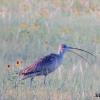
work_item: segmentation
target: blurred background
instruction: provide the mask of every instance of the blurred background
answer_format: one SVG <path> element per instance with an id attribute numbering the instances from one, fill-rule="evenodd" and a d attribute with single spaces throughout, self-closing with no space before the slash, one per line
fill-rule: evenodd
<path id="1" fill-rule="evenodd" d="M 0 100 L 96 100 L 95 93 L 100 93 L 100 0 L 0 0 L 0 71 L 1 69 L 0 76 Z M 71 53 L 66 53 L 64 61 L 62 66 L 57 70 L 49 75 L 46 81 L 48 85 L 44 86 L 43 81 L 43 77 L 36 77 L 33 82 L 32 89 L 29 88 L 29 84 L 30 80 L 28 79 L 21 82 L 17 88 L 13 88 L 18 75 L 15 73 L 31 64 L 38 58 L 46 55 L 52 52 L 57 52 L 58 47 L 60 43 L 64 43 L 71 46 L 81 48 L 86 50 L 96 55 L 97 59 L 91 56 L 81 52 L 78 52 L 88 60 L 89 64 L 83 60 L 79 57 Z"/>

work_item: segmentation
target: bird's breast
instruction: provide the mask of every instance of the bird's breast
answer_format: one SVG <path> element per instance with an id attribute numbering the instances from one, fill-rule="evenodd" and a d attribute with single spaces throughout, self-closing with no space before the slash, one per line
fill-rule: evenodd
<path id="1" fill-rule="evenodd" d="M 58 59 L 52 59 L 51 63 L 50 63 L 46 66 L 45 67 L 47 72 L 49 73 L 55 71 L 62 63 L 62 59 L 60 58 L 56 58 Z"/>

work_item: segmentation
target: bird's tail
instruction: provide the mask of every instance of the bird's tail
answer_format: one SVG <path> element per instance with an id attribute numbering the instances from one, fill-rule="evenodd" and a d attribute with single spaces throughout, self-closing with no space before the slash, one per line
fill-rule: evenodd
<path id="1" fill-rule="evenodd" d="M 24 75 L 23 69 L 15 71 L 15 74 L 19 76 Z"/>
<path id="2" fill-rule="evenodd" d="M 24 71 L 21 71 L 17 74 L 20 76 L 24 75 L 25 73 L 22 72 Z"/>
<path id="3" fill-rule="evenodd" d="M 22 76 L 22 71 L 16 71 L 15 74 L 20 76 L 21 74 Z"/>

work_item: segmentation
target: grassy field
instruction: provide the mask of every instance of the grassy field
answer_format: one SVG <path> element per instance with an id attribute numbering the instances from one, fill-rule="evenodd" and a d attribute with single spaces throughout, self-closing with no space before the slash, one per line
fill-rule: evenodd
<path id="1" fill-rule="evenodd" d="M 99 100 L 95 97 L 95 93 L 100 93 L 100 36 L 100 13 L 99 9 L 100 1 L 96 0 L 95 1 L 91 0 L 90 4 L 86 5 L 84 1 L 79 0 L 75 0 L 75 3 L 67 0 L 46 0 L 48 1 L 42 0 L 24 0 L 26 1 L 20 0 L 10 0 L 13 2 L 11 3 L 6 0 L 0 0 L 0 71 L 1 69 L 0 76 L 0 100 Z M 61 67 L 53 73 L 48 76 L 46 81 L 48 85 L 44 86 L 43 81 L 43 77 L 36 77 L 33 82 L 31 90 L 29 86 L 30 79 L 21 82 L 17 88 L 14 88 L 14 85 L 17 78 L 18 77 L 16 73 L 20 70 L 31 64 L 38 58 L 46 55 L 52 52 L 57 52 L 58 47 L 60 43 L 64 43 L 70 45 L 74 47 L 82 48 L 96 55 L 97 59 L 81 52 L 78 52 L 82 55 L 88 60 L 89 64 L 83 60 L 79 57 L 71 53 L 66 53 L 65 58 Z"/>

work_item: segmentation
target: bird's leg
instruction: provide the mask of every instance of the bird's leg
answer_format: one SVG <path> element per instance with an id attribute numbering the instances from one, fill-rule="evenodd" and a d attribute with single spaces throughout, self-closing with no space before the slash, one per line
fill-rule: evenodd
<path id="1" fill-rule="evenodd" d="M 32 82 L 34 78 L 32 77 L 30 81 L 30 89 L 32 86 Z"/>
<path id="2" fill-rule="evenodd" d="M 15 87 L 14 85 L 15 89 L 18 85 L 21 79 L 19 78 L 18 77 L 15 83 Z"/>
<path id="3" fill-rule="evenodd" d="M 44 85 L 46 85 L 46 74 L 44 77 Z"/>

